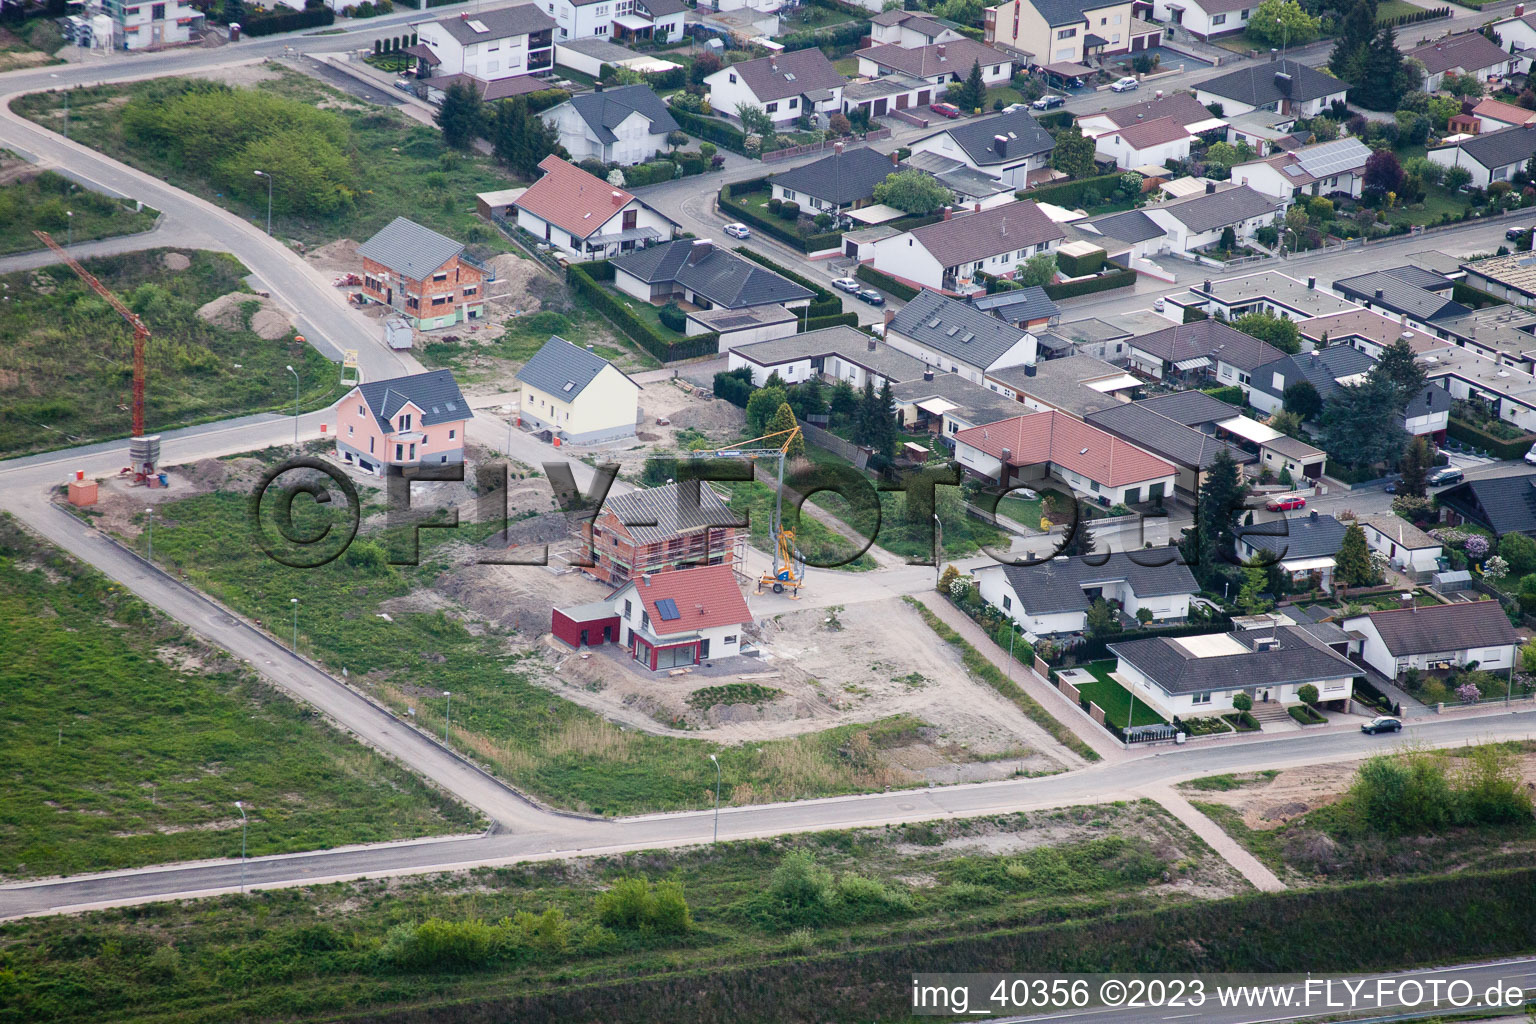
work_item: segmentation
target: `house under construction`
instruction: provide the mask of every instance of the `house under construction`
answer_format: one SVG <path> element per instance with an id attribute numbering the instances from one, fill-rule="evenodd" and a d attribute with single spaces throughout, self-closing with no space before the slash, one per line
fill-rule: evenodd
<path id="1" fill-rule="evenodd" d="M 675 483 L 619 495 L 610 495 L 595 520 L 581 528 L 591 530 L 591 549 L 595 565 L 586 571 L 604 581 L 618 587 L 646 573 L 659 573 L 692 566 L 728 563 L 739 573 L 743 570 L 747 533 L 731 525 L 739 518 L 706 482 L 699 482 L 696 508 Z"/>

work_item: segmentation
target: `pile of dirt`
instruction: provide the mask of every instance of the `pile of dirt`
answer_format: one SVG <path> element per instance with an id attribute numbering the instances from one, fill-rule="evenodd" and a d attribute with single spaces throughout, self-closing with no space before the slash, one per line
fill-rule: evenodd
<path id="1" fill-rule="evenodd" d="M 349 238 L 343 238 L 309 251 L 304 257 L 325 273 L 336 275 L 350 272 L 361 273 L 362 261 L 358 251 L 359 243 Z"/>
<path id="2" fill-rule="evenodd" d="M 228 329 L 239 330 L 245 327 L 245 309 L 247 303 L 256 303 L 261 307 L 251 316 L 250 329 L 264 340 L 279 340 L 285 338 L 293 329 L 293 324 L 289 316 L 272 299 L 245 292 L 233 292 L 211 301 L 198 309 L 198 315 L 209 322 Z"/>
<path id="3" fill-rule="evenodd" d="M 178 252 L 166 252 L 162 257 L 162 262 L 166 269 L 173 271 L 183 271 L 189 269 L 192 264 L 188 256 Z"/>
<path id="4" fill-rule="evenodd" d="M 745 411 L 729 402 L 717 399 L 709 401 L 694 400 L 670 413 L 671 424 L 676 428 L 693 428 L 711 436 L 724 436 L 740 430 L 745 424 Z M 642 395 L 643 402 L 657 386 L 652 385 Z"/>
<path id="5" fill-rule="evenodd" d="M 229 474 L 229 468 L 226 463 L 217 459 L 207 458 L 183 469 L 184 475 L 199 493 L 216 490 L 223 484 Z"/>

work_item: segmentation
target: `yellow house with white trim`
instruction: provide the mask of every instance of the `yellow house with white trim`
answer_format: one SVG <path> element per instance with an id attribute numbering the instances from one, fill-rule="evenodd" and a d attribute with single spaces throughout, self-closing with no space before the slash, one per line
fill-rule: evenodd
<path id="1" fill-rule="evenodd" d="M 589 348 L 581 348 L 554 335 L 515 375 L 520 385 L 520 420 L 536 430 L 547 430 L 569 443 L 594 443 L 635 436 L 638 413 L 638 393 L 640 385 Z"/>

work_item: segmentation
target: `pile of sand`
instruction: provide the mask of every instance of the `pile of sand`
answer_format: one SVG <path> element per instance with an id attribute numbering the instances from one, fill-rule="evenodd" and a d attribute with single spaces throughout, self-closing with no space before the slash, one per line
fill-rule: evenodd
<path id="1" fill-rule="evenodd" d="M 264 340 L 279 340 L 285 338 L 293 329 L 293 324 L 289 316 L 269 298 L 243 292 L 237 292 L 224 295 L 198 308 L 198 315 L 209 322 L 228 329 L 239 330 L 245 327 L 244 306 L 248 303 L 257 303 L 261 307 L 251 316 L 250 329 Z"/>
<path id="2" fill-rule="evenodd" d="M 745 411 L 728 402 L 718 399 L 708 402 L 695 400 L 670 414 L 671 424 L 677 428 L 693 428 L 711 436 L 717 436 L 743 427 L 745 423 Z M 654 387 L 671 387 L 664 385 L 649 385 L 647 390 Z M 642 403 L 647 394 L 642 391 Z"/>
<path id="3" fill-rule="evenodd" d="M 168 270 L 175 271 L 183 271 L 189 269 L 192 264 L 188 256 L 178 252 L 167 252 L 162 257 L 163 264 Z"/>
<path id="4" fill-rule="evenodd" d="M 358 252 L 359 243 L 349 238 L 343 238 L 317 248 L 306 253 L 306 258 L 324 272 L 336 275 L 344 273 L 362 273 L 362 259 Z"/>

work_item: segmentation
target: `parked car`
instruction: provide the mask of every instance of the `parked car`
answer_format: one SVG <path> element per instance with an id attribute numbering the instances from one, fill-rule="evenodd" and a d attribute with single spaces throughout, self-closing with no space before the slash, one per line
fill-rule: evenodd
<path id="1" fill-rule="evenodd" d="M 861 289 L 860 283 L 857 279 L 850 277 L 844 277 L 832 281 L 832 286 L 837 289 L 847 293 L 857 295 Z"/>
<path id="2" fill-rule="evenodd" d="M 1526 463 L 1536 465 L 1536 444 L 1533 444 L 1532 448 L 1526 452 L 1523 458 Z"/>
<path id="3" fill-rule="evenodd" d="M 929 109 L 933 112 L 949 119 L 955 119 L 961 117 L 961 112 L 959 108 L 952 104 L 940 102 L 929 105 Z"/>
<path id="4" fill-rule="evenodd" d="M 872 289 L 862 289 L 856 293 L 858 298 L 872 305 L 879 306 L 883 305 L 886 301 L 884 296 L 879 291 Z"/>
<path id="5" fill-rule="evenodd" d="M 724 229 L 725 233 L 730 236 L 739 239 L 745 240 L 750 238 L 751 234 L 749 227 L 743 223 L 735 222 L 726 225 Z"/>
<path id="6" fill-rule="evenodd" d="M 1399 719 L 1388 716 L 1379 716 L 1366 723 L 1361 725 L 1361 732 L 1367 734 L 1376 734 L 1384 732 L 1401 732 L 1402 724 Z"/>
<path id="7" fill-rule="evenodd" d="M 1306 498 L 1299 496 L 1287 496 L 1270 500 L 1266 505 L 1267 511 L 1284 511 L 1300 509 L 1306 507 Z"/>
<path id="8" fill-rule="evenodd" d="M 1507 241 L 1522 241 L 1530 232 L 1531 228 L 1516 227 L 1512 227 L 1506 230 L 1505 237 Z"/>
<path id="9" fill-rule="evenodd" d="M 1447 466 L 1436 470 L 1428 476 L 1427 483 L 1432 486 L 1444 486 L 1462 482 L 1465 477 L 1464 471 L 1459 467 Z"/>
<path id="10" fill-rule="evenodd" d="M 1154 311 L 1161 313 L 1166 311 L 1166 302 L 1164 298 L 1160 297 L 1155 300 L 1153 305 Z"/>
<path id="11" fill-rule="evenodd" d="M 394 87 L 403 91 L 411 92 L 413 88 L 411 80 L 407 78 L 396 78 L 393 83 Z"/>
<path id="12" fill-rule="evenodd" d="M 1023 103 L 1013 103 L 1002 108 L 1000 112 L 1005 113 L 1012 113 L 1029 108 L 1029 104 Z"/>
<path id="13" fill-rule="evenodd" d="M 1110 86 L 1112 92 L 1120 93 L 1137 90 L 1139 83 L 1136 78 L 1128 76 L 1118 80 Z"/>
<path id="14" fill-rule="evenodd" d="M 1035 110 L 1048 110 L 1063 106 L 1066 102 L 1066 98 L 1062 96 L 1053 94 L 1047 94 L 1035 100 L 1031 105 Z"/>

